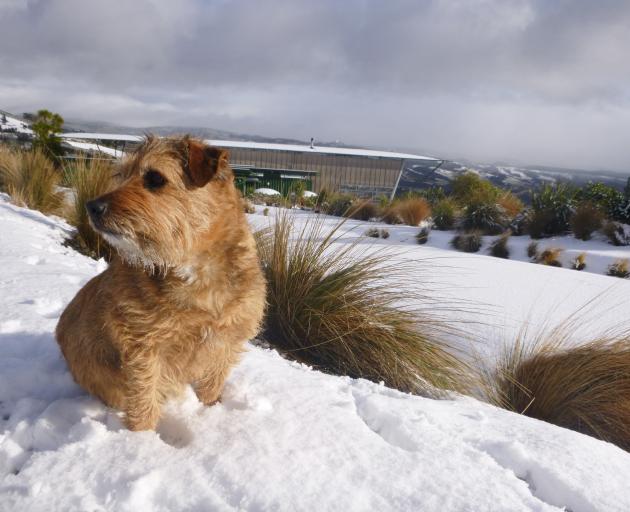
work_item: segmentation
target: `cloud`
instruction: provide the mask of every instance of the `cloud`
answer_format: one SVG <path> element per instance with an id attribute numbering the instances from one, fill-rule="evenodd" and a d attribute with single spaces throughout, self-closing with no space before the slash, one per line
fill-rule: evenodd
<path id="1" fill-rule="evenodd" d="M 0 0 L 0 70 L 0 107 L 20 111 L 47 106 L 69 117 L 91 118 L 132 125 L 163 124 L 207 125 L 229 130 L 278 136 L 325 139 L 380 146 L 416 148 L 447 157 L 460 156 L 485 160 L 508 159 L 557 165 L 609 167 L 627 171 L 629 155 L 621 135 L 630 129 L 630 62 L 625 55 L 630 45 L 630 3 L 610 0 L 440 0 L 379 2 L 371 0 L 320 1 L 270 0 L 180 0 L 92 1 L 80 0 Z"/>

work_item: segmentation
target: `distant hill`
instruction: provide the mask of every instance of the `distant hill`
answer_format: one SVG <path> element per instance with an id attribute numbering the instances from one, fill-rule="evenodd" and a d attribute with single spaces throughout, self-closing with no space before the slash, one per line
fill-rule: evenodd
<path id="1" fill-rule="evenodd" d="M 435 187 L 443 187 L 448 189 L 453 178 L 457 175 L 468 170 L 476 173 L 499 187 L 510 190 L 524 200 L 529 199 L 529 191 L 542 185 L 562 182 L 569 183 L 579 187 L 591 182 L 601 182 L 613 187 L 623 190 L 630 173 L 625 175 L 608 171 L 593 171 L 536 166 L 528 166 L 522 167 L 509 165 L 465 163 L 454 161 L 446 161 L 436 170 L 432 170 L 432 166 L 427 166 L 421 162 L 410 162 L 403 173 L 399 186 L 400 191 L 422 188 Z"/>

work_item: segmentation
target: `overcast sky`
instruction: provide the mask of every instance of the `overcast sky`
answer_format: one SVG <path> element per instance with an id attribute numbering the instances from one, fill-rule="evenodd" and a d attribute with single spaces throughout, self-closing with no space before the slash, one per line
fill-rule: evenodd
<path id="1" fill-rule="evenodd" d="M 18 113 L 47 107 L 68 117 L 137 126 L 158 125 L 201 126 L 271 136 L 344 142 L 381 148 L 407 148 L 446 158 L 466 157 L 478 161 L 497 161 L 630 171 L 630 0 L 323 0 L 315 1 L 277 0 L 0 0 L 0 108 Z"/>

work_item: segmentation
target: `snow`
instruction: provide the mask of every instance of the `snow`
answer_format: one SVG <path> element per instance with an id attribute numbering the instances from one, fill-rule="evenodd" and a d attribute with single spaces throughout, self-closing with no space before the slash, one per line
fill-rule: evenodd
<path id="1" fill-rule="evenodd" d="M 103 153 L 111 156 L 115 158 L 122 158 L 126 154 L 122 151 L 112 148 L 94 143 L 79 142 L 71 139 L 65 138 L 64 142 L 69 145 L 76 149 L 83 150 L 81 151 L 98 152 Z"/>
<path id="2" fill-rule="evenodd" d="M 630 454 L 610 444 L 463 397 L 439 401 L 408 395 L 365 381 L 326 375 L 281 358 L 276 352 L 252 346 L 229 379 L 221 403 L 205 408 L 190 390 L 183 401 L 168 403 L 157 432 L 131 433 L 122 427 L 120 415 L 86 394 L 73 382 L 53 337 L 54 326 L 65 305 L 86 281 L 106 266 L 82 256 L 62 244 L 71 229 L 63 220 L 11 205 L 0 195 L 0 360 L 0 511 L 19 511 L 318 510 L 562 511 L 630 511 L 630 491 L 626 483 L 630 470 Z M 513 327 L 504 327 L 504 319 L 522 316 L 538 294 L 543 302 L 562 302 L 564 309 L 553 312 L 556 319 L 582 301 L 602 293 L 615 283 L 621 297 L 627 297 L 629 283 L 603 276 L 475 255 L 464 255 L 439 248 L 440 237 L 432 233 L 436 246 L 417 246 L 411 242 L 417 228 L 387 227 L 393 235 L 386 241 L 413 258 L 429 263 L 436 279 L 459 298 L 484 301 L 492 308 L 494 325 L 479 326 L 489 336 L 497 325 L 513 334 Z M 628 317 L 627 300 L 618 307 L 615 294 L 601 296 L 601 309 L 617 308 L 615 318 Z M 597 315 L 595 329 L 610 326 L 611 316 Z M 258 213 L 248 217 L 254 225 L 263 225 L 271 219 Z M 355 232 L 369 224 L 354 223 Z M 298 224 L 308 215 L 297 213 Z"/>
<path id="3" fill-rule="evenodd" d="M 281 195 L 280 192 L 277 191 L 273 189 L 267 188 L 260 188 L 254 190 L 254 193 L 259 194 L 266 195 L 270 196 Z"/>
<path id="4" fill-rule="evenodd" d="M 312 191 L 304 191 L 303 196 L 306 198 L 313 198 L 318 196 L 318 194 Z"/>
<path id="5" fill-rule="evenodd" d="M 2 122 L 3 118 L 2 114 L 5 112 L 0 111 L 0 128 L 3 130 L 9 130 L 13 129 L 17 133 L 33 134 L 33 132 L 28 126 L 28 124 L 5 113 L 4 115 L 6 118 L 6 123 Z"/>

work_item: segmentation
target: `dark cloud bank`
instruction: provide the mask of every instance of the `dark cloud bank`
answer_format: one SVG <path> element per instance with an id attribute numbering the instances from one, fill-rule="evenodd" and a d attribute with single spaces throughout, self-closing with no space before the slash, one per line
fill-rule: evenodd
<path id="1" fill-rule="evenodd" d="M 347 143 L 414 149 L 449 158 L 461 157 L 624 171 L 630 170 L 630 1 L 542 0 L 325 1 L 98 0 L 0 0 L 0 108 L 19 112 L 47 106 L 70 118 L 95 119 L 130 125 L 172 125 L 205 126 L 234 131 L 305 139 L 342 140 Z"/>

